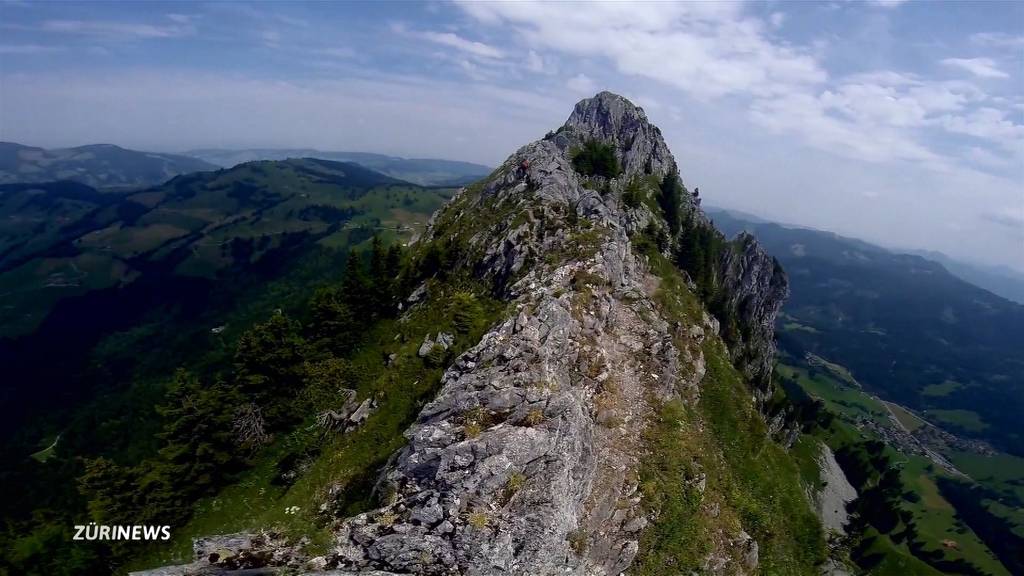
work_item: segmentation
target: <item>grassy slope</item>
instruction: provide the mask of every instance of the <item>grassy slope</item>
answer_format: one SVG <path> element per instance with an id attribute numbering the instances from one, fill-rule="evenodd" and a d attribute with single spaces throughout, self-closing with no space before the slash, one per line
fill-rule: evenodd
<path id="1" fill-rule="evenodd" d="M 635 574 L 676 574 L 699 568 L 708 554 L 723 543 L 716 540 L 735 536 L 742 527 L 759 542 L 760 568 L 766 574 L 815 574 L 815 565 L 824 559 L 824 542 L 820 526 L 804 494 L 797 463 L 782 448 L 769 439 L 763 422 L 754 408 L 748 388 L 729 361 L 725 347 L 717 337 L 709 337 L 703 347 L 708 370 L 700 389 L 700 399 L 695 405 L 673 400 L 660 407 L 657 420 L 647 434 L 651 450 L 640 471 L 646 505 L 657 515 L 641 543 Z M 652 265 L 663 280 L 657 296 L 662 312 L 669 319 L 692 323 L 700 323 L 701 306 L 672 266 L 658 255 L 651 252 Z M 697 478 L 700 473 L 706 474 L 706 488 L 703 494 L 684 480 Z"/>
<path id="2" fill-rule="evenodd" d="M 332 489 L 341 494 L 330 501 L 341 504 L 339 515 L 350 516 L 371 508 L 370 489 L 386 459 L 405 443 L 403 433 L 421 409 L 436 393 L 443 370 L 416 356 L 424 336 L 442 331 L 457 334 L 452 357 L 476 344 L 491 324 L 503 316 L 504 304 L 489 297 L 489 291 L 476 281 L 451 279 L 430 281 L 430 297 L 423 305 L 412 308 L 403 320 L 378 322 L 352 360 L 362 377 L 345 385 L 357 389 L 359 399 L 375 394 L 381 404 L 362 427 L 354 433 L 320 441 L 304 430 L 311 422 L 303 423 L 288 438 L 280 438 L 260 456 L 255 467 L 216 496 L 197 503 L 195 514 L 188 525 L 176 531 L 171 546 L 158 547 L 140 555 L 127 569 L 136 569 L 189 561 L 192 537 L 261 529 L 278 529 L 295 538 L 308 537 L 313 554 L 327 545 L 331 535 L 316 512 Z M 391 195 L 375 195 L 361 199 L 371 215 L 386 211 L 417 233 L 422 226 L 414 213 L 431 209 L 442 201 L 415 195 L 407 202 L 404 188 Z M 270 482 L 276 474 L 276 463 L 286 454 L 312 449 L 318 449 L 316 456 L 308 461 L 297 481 L 287 488 L 276 487 Z M 473 294 L 486 312 L 468 333 L 458 333 L 453 324 L 453 299 L 458 292 Z M 507 211 L 484 211 L 490 217 L 454 225 L 464 236 L 507 215 Z M 321 244 L 351 244 L 350 227 L 322 239 Z M 463 204 L 476 198 L 482 185 L 476 184 L 456 201 Z M 450 226 L 457 207 L 444 210 L 438 226 Z M 389 368 L 384 361 L 391 352 L 398 356 Z M 430 245 L 417 244 L 415 250 L 422 255 Z M 285 510 L 298 505 L 297 514 Z M 433 191 L 443 198 L 444 191 Z"/>
<path id="3" fill-rule="evenodd" d="M 858 389 L 846 385 L 822 370 L 817 370 L 812 373 L 806 369 L 784 364 L 779 364 L 776 369 L 781 376 L 794 379 L 811 395 L 822 400 L 831 411 L 838 414 L 845 414 L 852 418 L 862 417 L 870 419 L 882 425 L 889 425 L 888 412 L 880 402 Z"/>
<path id="4" fill-rule="evenodd" d="M 443 369 L 429 365 L 415 354 L 425 335 L 439 331 L 457 332 L 452 323 L 454 310 L 450 301 L 457 291 L 471 291 L 485 307 L 486 315 L 467 333 L 457 335 L 454 352 L 459 353 L 477 342 L 492 322 L 501 316 L 503 305 L 486 297 L 481 287 L 471 283 L 448 282 L 431 286 L 431 297 L 426 306 L 414 309 L 406 321 L 383 321 L 376 326 L 352 361 L 362 378 L 344 385 L 356 387 L 359 398 L 376 397 L 380 405 L 363 426 L 349 435 L 334 435 L 323 440 L 306 429 L 312 422 L 304 423 L 260 455 L 255 467 L 215 497 L 197 503 L 195 515 L 187 525 L 175 531 L 171 547 L 163 546 L 142 556 L 128 568 L 136 569 L 190 561 L 192 537 L 271 528 L 295 538 L 308 537 L 312 543 L 311 553 L 321 550 L 329 543 L 330 533 L 317 516 L 320 505 L 328 501 L 328 493 L 332 488 L 340 493 L 345 516 L 370 509 L 369 489 L 386 459 L 406 442 L 403 433 L 421 409 L 436 393 Z M 276 464 L 285 454 L 319 448 L 319 454 L 309 460 L 297 481 L 289 487 L 275 486 L 271 481 L 276 474 Z M 399 355 L 391 367 L 385 367 L 384 360 L 390 352 Z M 296 513 L 285 512 L 292 506 L 299 507 Z"/>
<path id="5" fill-rule="evenodd" d="M 973 453 L 956 451 L 950 454 L 953 464 L 980 483 L 1000 493 L 1010 495 L 1019 502 L 1024 502 L 1024 458 L 1000 453 L 993 456 L 986 456 Z M 1014 525 L 1014 532 L 1024 538 L 1024 507 L 1014 506 L 1011 499 L 1004 499 L 1009 505 L 1000 502 L 986 501 L 991 511 L 997 515 L 1007 519 Z"/>
<path id="6" fill-rule="evenodd" d="M 920 502 L 904 502 L 904 506 L 913 513 L 921 540 L 926 542 L 925 550 L 942 550 L 947 559 L 964 559 L 995 575 L 1009 575 L 1006 570 L 974 532 L 956 519 L 954 507 L 940 495 L 935 484 L 935 476 L 942 473 L 922 457 L 904 455 L 893 452 L 896 461 L 904 463 L 902 478 L 906 487 L 921 496 Z M 820 370 L 811 375 L 806 367 L 780 364 L 777 368 L 779 374 L 793 378 L 811 395 L 824 401 L 829 410 L 840 416 L 830 431 L 820 436 L 834 451 L 871 433 L 856 428 L 853 424 L 857 418 L 867 417 L 886 425 L 891 425 L 882 402 L 828 373 Z M 886 554 L 886 559 L 872 570 L 872 574 L 927 574 L 939 572 L 912 556 L 906 546 L 894 544 L 884 535 L 879 535 L 879 540 L 871 547 L 871 552 Z M 911 429 L 920 425 L 919 419 L 898 405 L 891 404 L 898 419 Z M 957 542 L 958 550 L 947 549 L 942 546 L 943 539 Z"/>
<path id="7" fill-rule="evenodd" d="M 914 513 L 920 539 L 927 543 L 925 550 L 941 550 L 947 559 L 963 559 L 997 576 L 1010 576 L 1008 572 L 989 549 L 979 540 L 977 536 L 956 517 L 956 509 L 942 497 L 934 479 L 935 475 L 940 474 L 928 460 L 921 457 L 906 457 L 902 478 L 907 488 L 922 496 L 919 502 L 903 504 Z M 942 546 L 943 541 L 955 542 L 957 548 L 949 549 Z"/>
<path id="8" fill-rule="evenodd" d="M 882 560 L 869 571 L 870 576 L 939 576 L 943 573 L 923 562 L 909 553 L 905 546 L 893 543 L 887 535 L 879 534 L 873 530 L 869 530 L 869 535 L 876 538 L 868 550 L 868 554 L 877 554 L 882 556 Z"/>

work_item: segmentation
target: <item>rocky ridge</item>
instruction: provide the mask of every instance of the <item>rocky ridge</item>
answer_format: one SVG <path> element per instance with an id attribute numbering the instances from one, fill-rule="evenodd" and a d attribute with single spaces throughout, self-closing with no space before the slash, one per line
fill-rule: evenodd
<path id="1" fill-rule="evenodd" d="M 465 263 L 495 282 L 514 302 L 518 312 L 487 334 L 477 346 L 458 358 L 445 374 L 439 397 L 426 407 L 407 434 L 409 442 L 385 474 L 391 504 L 340 523 L 338 545 L 328 564 L 356 570 L 375 569 L 403 573 L 446 574 L 548 574 L 557 573 L 618 574 L 630 566 L 647 520 L 640 511 L 636 470 L 642 449 L 640 435 L 651 412 L 650 400 L 697 387 L 700 360 L 682 370 L 670 326 L 660 318 L 649 296 L 649 278 L 631 247 L 623 211 L 606 195 L 588 187 L 572 168 L 569 150 L 589 138 L 613 143 L 625 173 L 617 181 L 655 169 L 655 176 L 675 166 L 663 140 L 638 109 L 620 97 L 605 94 L 579 104 L 559 135 L 520 148 L 476 196 L 453 204 L 430 233 L 437 241 L 489 204 L 518 217 L 481 229 L 469 226 Z M 545 224 L 567 219 L 585 223 L 581 232 Z M 535 256 L 561 253 L 568 246 L 571 253 L 541 264 Z"/>
<path id="2" fill-rule="evenodd" d="M 440 391 L 405 434 L 409 443 L 391 458 L 378 486 L 384 504 L 377 509 L 335 522 L 332 552 L 305 563 L 306 570 L 339 574 L 621 574 L 631 566 L 649 519 L 641 503 L 638 469 L 645 450 L 642 437 L 657 403 L 674 397 L 691 401 L 699 395 L 706 364 L 699 343 L 718 332 L 719 322 L 706 313 L 692 325 L 666 322 L 653 298 L 659 282 L 630 238 L 647 227 L 667 229 L 662 216 L 643 203 L 631 209 L 620 200 L 630 183 L 658 181 L 677 168 L 659 130 L 648 122 L 642 110 L 620 96 L 605 92 L 579 103 L 561 129 L 516 151 L 486 182 L 465 189 L 436 216 L 420 246 L 443 244 L 459 255 L 457 265 L 493 282 L 494 288 L 516 310 L 447 368 Z M 723 257 L 717 279 L 725 290 L 724 305 L 744 329 L 732 348 L 734 360 L 758 385 L 755 399 L 765 399 L 773 352 L 772 325 L 786 292 L 785 275 L 751 237 L 734 244 Z M 740 527 L 709 553 L 705 568 L 712 573 L 748 573 L 757 569 L 757 543 Z M 611 146 L 622 169 L 614 178 L 581 175 L 572 168 L 572 153 L 592 139 Z M 710 226 L 692 197 L 685 193 L 682 211 Z M 425 285 L 415 299 L 430 298 Z"/>
<path id="3" fill-rule="evenodd" d="M 444 376 L 442 390 L 407 433 L 409 442 L 384 475 L 391 501 L 386 507 L 340 522 L 337 548 L 326 564 L 354 570 L 376 569 L 404 573 L 618 574 L 629 567 L 639 545 L 639 534 L 648 522 L 641 509 L 636 474 L 643 430 L 652 413 L 652 400 L 697 393 L 704 366 L 698 347 L 676 348 L 676 338 L 695 339 L 718 327 L 710 317 L 694 330 L 669 326 L 650 299 L 655 281 L 631 246 L 630 233 L 661 218 L 642 205 L 631 210 L 618 201 L 625 186 L 635 178 L 662 178 L 677 167 L 659 132 L 639 109 L 619 96 L 604 93 L 578 104 L 564 126 L 553 136 L 520 148 L 474 196 L 457 199 L 432 227 L 427 241 L 463 241 L 464 264 L 490 279 L 515 303 L 517 313 L 486 335 L 480 344 L 457 359 Z M 723 260 L 721 278 L 742 324 L 754 323 L 738 356 L 749 360 L 749 373 L 765 379 L 771 360 L 771 327 L 785 291 L 785 279 L 774 262 L 749 238 Z M 591 139 L 613 147 L 623 173 L 612 179 L 584 178 L 572 168 L 571 153 Z M 756 546 L 742 530 L 735 538 L 746 562 L 756 564 Z M 463 224 L 489 209 L 502 215 L 487 227 Z M 704 218 L 691 198 L 682 209 Z M 560 221 L 577 222 L 577 228 L 550 225 Z"/>

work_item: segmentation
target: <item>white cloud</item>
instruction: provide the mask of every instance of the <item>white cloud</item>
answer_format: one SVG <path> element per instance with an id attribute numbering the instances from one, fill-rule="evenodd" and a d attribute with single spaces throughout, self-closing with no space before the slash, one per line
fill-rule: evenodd
<path id="1" fill-rule="evenodd" d="M 41 29 L 46 32 L 75 34 L 95 36 L 119 39 L 151 39 L 180 37 L 193 35 L 197 31 L 191 23 L 183 23 L 173 19 L 173 23 L 163 25 L 116 21 L 86 20 L 47 20 L 42 23 Z"/>
<path id="2" fill-rule="evenodd" d="M 281 33 L 276 30 L 264 30 L 259 35 L 264 45 L 270 48 L 279 48 L 282 37 Z"/>
<path id="3" fill-rule="evenodd" d="M 978 58 L 948 58 L 941 61 L 942 64 L 951 67 L 961 69 L 981 78 L 1008 78 L 1009 74 L 999 69 L 997 65 L 992 59 L 980 57 Z"/>
<path id="4" fill-rule="evenodd" d="M 890 9 L 895 8 L 907 2 L 907 0 L 869 0 L 868 3 L 872 5 Z"/>
<path id="5" fill-rule="evenodd" d="M 1004 111 L 988 107 L 981 107 L 965 115 L 945 116 L 941 119 L 942 126 L 948 131 L 967 135 L 997 143 L 1012 151 L 1020 151 L 1024 145 L 1024 124 L 1017 124 L 1010 119 Z"/>
<path id="6" fill-rule="evenodd" d="M 847 157 L 874 162 L 888 162 L 896 160 L 939 163 L 939 157 L 900 131 L 887 126 L 876 119 L 872 119 L 872 115 L 883 117 L 907 115 L 907 109 L 892 109 L 861 107 L 854 111 L 847 110 L 844 116 L 835 115 L 834 109 L 843 105 L 843 95 L 826 92 L 820 97 L 809 94 L 794 93 L 779 98 L 760 100 L 752 105 L 750 116 L 754 122 L 777 133 L 796 133 L 813 146 Z"/>
<path id="7" fill-rule="evenodd" d="M 786 19 L 786 14 L 781 12 L 775 12 L 770 15 L 769 19 L 771 26 L 775 29 L 780 29 L 783 25 Z"/>
<path id="8" fill-rule="evenodd" d="M 499 59 L 504 57 L 504 53 L 500 50 L 487 44 L 480 42 L 466 39 L 454 33 L 448 32 L 438 32 L 427 31 L 414 34 L 419 37 L 434 43 L 450 47 L 477 57 Z"/>
<path id="9" fill-rule="evenodd" d="M 976 146 L 972 146 L 967 149 L 965 154 L 968 159 L 981 166 L 991 168 L 1002 170 L 1013 167 L 1013 160 L 1007 158 L 993 153 L 986 149 Z"/>
<path id="10" fill-rule="evenodd" d="M 970 35 L 971 42 L 981 46 L 1005 48 L 1019 48 L 1024 47 L 1024 35 L 1014 35 L 998 32 L 983 32 Z"/>
<path id="11" fill-rule="evenodd" d="M 957 163 L 948 149 L 938 151 L 928 137 L 933 130 L 965 134 L 966 113 L 988 97 L 970 82 L 933 80 L 889 69 L 830 79 L 820 60 L 825 57 L 817 47 L 800 48 L 769 36 L 770 26 L 783 23 L 781 13 L 767 16 L 767 23 L 745 13 L 739 4 L 708 3 L 623 5 L 618 3 L 577 4 L 464 2 L 460 4 L 464 11 L 482 23 L 514 30 L 530 51 L 544 49 L 589 59 L 602 57 L 627 76 L 648 78 L 699 100 L 726 97 L 737 97 L 755 123 L 776 133 L 794 133 L 813 146 L 849 158 L 878 162 L 914 162 L 945 172 Z M 1003 149 L 1016 130 L 986 117 L 984 126 L 973 129 L 977 135 L 985 134 Z M 985 59 L 946 61 L 951 65 L 968 66 L 977 73 L 999 72 L 994 63 Z M 566 83 L 576 93 L 596 90 L 596 85 L 586 76 L 577 76 Z"/>
<path id="12" fill-rule="evenodd" d="M 766 35 L 766 26 L 758 20 L 743 16 L 740 4 L 714 2 L 629 4 L 609 2 L 583 5 L 579 3 L 525 3 L 463 2 L 459 5 L 469 14 L 484 23 L 513 26 L 531 47 L 553 49 L 581 56 L 601 56 L 610 60 L 620 72 L 655 79 L 699 98 L 752 93 L 768 96 L 787 92 L 798 86 L 813 85 L 824 81 L 828 76 L 810 55 L 786 45 L 771 42 Z"/>
<path id="13" fill-rule="evenodd" d="M 170 13 L 165 16 L 170 20 L 179 24 L 189 24 L 195 20 L 197 16 L 191 15 L 174 13 Z"/>
<path id="14" fill-rule="evenodd" d="M 820 93 L 790 94 L 783 98 L 756 100 L 751 106 L 751 118 L 757 123 L 777 133 L 795 133 L 816 147 L 854 159 L 875 162 L 914 162 L 939 171 L 971 170 L 971 163 L 958 159 L 974 160 L 979 169 L 1007 168 L 1014 154 L 1020 154 L 1024 145 L 1024 125 L 1015 123 L 1006 111 L 984 104 L 992 100 L 970 83 L 951 81 L 933 81 L 889 71 L 848 76 Z M 996 154 L 972 144 L 957 149 L 935 150 L 937 132 L 976 137 L 1003 152 Z"/>
<path id="15" fill-rule="evenodd" d="M 543 56 L 534 50 L 529 50 L 524 65 L 525 69 L 531 72 L 539 74 L 545 74 L 549 75 L 557 73 L 557 66 L 553 59 L 548 57 Z"/>
<path id="16" fill-rule="evenodd" d="M 593 80 L 584 74 L 581 73 L 569 79 L 566 83 L 567 88 L 573 92 L 589 96 L 597 92 L 597 85 Z"/>

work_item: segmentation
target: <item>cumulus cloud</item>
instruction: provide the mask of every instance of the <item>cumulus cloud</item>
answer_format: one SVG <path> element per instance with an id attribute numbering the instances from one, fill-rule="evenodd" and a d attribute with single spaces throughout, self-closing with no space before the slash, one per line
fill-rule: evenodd
<path id="1" fill-rule="evenodd" d="M 556 61 L 552 58 L 542 55 L 534 50 L 529 50 L 524 64 L 526 69 L 531 73 L 550 75 L 558 72 L 558 67 Z"/>
<path id="2" fill-rule="evenodd" d="M 892 103 L 886 98 L 880 101 L 871 94 L 877 87 L 855 87 L 845 87 L 838 93 L 827 91 L 819 96 L 803 93 L 795 93 L 773 99 L 758 100 L 752 104 L 750 115 L 754 122 L 777 133 L 795 133 L 812 145 L 851 158 L 875 162 L 886 162 L 896 160 L 941 163 L 940 157 L 898 129 L 879 120 L 883 118 L 900 118 L 910 121 L 920 113 L 913 104 Z M 868 102 L 893 104 L 888 106 L 873 106 L 860 101 L 853 105 L 849 99 L 858 94 L 867 94 Z"/>
<path id="3" fill-rule="evenodd" d="M 624 74 L 652 79 L 696 99 L 735 97 L 745 102 L 752 121 L 774 132 L 796 134 L 809 144 L 843 156 L 875 162 L 906 161 L 923 163 L 939 170 L 948 170 L 956 161 L 931 146 L 926 131 L 935 129 L 990 139 L 996 146 L 1007 148 L 1021 126 L 970 110 L 987 96 L 970 82 L 932 80 L 892 69 L 832 78 L 826 71 L 815 46 L 802 48 L 771 37 L 767 31 L 783 23 L 782 13 L 769 14 L 766 22 L 746 14 L 741 5 L 713 3 L 623 5 L 614 3 L 589 4 L 584 10 L 577 4 L 491 3 L 464 2 L 460 5 L 467 14 L 486 24 L 513 28 L 531 50 L 546 49 L 587 58 L 605 58 Z M 1003 74 L 989 58 L 943 60 L 945 64 L 967 70 L 977 76 L 992 77 Z M 582 75 L 570 79 L 566 85 L 576 93 L 597 89 L 594 83 Z M 981 126 L 968 126 L 979 119 Z"/>
<path id="4" fill-rule="evenodd" d="M 492 3 L 464 2 L 459 5 L 469 14 L 483 23 L 513 25 L 530 45 L 585 56 L 602 56 L 611 60 L 620 72 L 648 77 L 668 84 L 692 96 L 703 98 L 752 93 L 768 96 L 787 92 L 798 86 L 820 83 L 828 76 L 808 53 L 768 40 L 763 22 L 743 16 L 740 5 L 728 3 L 647 3 L 643 4 L 599 3 L 582 6 L 578 3 Z"/>
<path id="5" fill-rule="evenodd" d="M 980 57 L 978 58 L 948 58 L 941 61 L 943 65 L 969 72 L 977 77 L 986 78 L 1009 78 L 1009 74 L 999 69 L 997 65 L 992 59 Z"/>
<path id="6" fill-rule="evenodd" d="M 1011 150 L 1020 150 L 1024 142 L 1024 125 L 1013 122 L 1005 111 L 988 107 L 982 107 L 962 116 L 944 116 L 941 120 L 943 127 L 948 130 L 997 143 Z"/>
<path id="7" fill-rule="evenodd" d="M 571 91 L 586 95 L 593 95 L 598 89 L 596 83 L 590 78 L 584 74 L 580 73 L 566 81 L 566 85 Z"/>

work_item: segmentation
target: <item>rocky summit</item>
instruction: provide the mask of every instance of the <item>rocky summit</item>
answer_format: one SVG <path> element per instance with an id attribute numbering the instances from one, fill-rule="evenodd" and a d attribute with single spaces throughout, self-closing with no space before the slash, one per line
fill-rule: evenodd
<path id="1" fill-rule="evenodd" d="M 210 556 L 210 540 L 204 540 L 195 564 L 145 574 L 182 574 L 227 569 L 230 558 L 265 558 L 262 562 L 230 566 L 241 569 L 280 566 L 307 573 L 467 575 L 630 574 L 641 556 L 666 538 L 649 533 L 669 511 L 648 501 L 660 486 L 645 479 L 644 465 L 654 454 L 652 429 L 685 421 L 665 418 L 659 409 L 671 401 L 688 411 L 700 401 L 711 361 L 707 346 L 725 340 L 729 359 L 748 386 L 737 401 L 753 419 L 769 418 L 774 322 L 789 288 L 783 269 L 749 235 L 727 242 L 700 210 L 698 197 L 687 190 L 659 129 L 649 122 L 643 110 L 621 96 L 604 92 L 578 103 L 562 127 L 514 152 L 489 178 L 465 188 L 435 215 L 417 251 L 447 250 L 452 267 L 489 284 L 509 310 L 472 348 L 453 359 L 444 373 L 440 390 L 405 433 L 407 444 L 388 461 L 375 487 L 379 507 L 353 517 L 337 517 L 329 505 L 323 507 L 335 538 L 327 553 L 310 558 L 268 538 L 232 536 L 225 541 L 248 543 Z M 713 499 L 718 477 L 695 463 L 689 476 L 672 479 L 670 489 L 683 485 L 707 531 L 691 569 L 666 567 L 667 573 L 759 573 L 759 540 L 753 535 L 767 520 Z M 668 309 L 666 280 L 654 268 L 677 260 L 696 263 L 675 289 L 697 305 L 684 313 Z M 429 301 L 433 288 L 428 280 L 403 304 L 408 311 Z M 713 438 L 717 431 L 696 420 L 693 431 Z M 263 542 L 270 552 L 251 551 L 253 541 Z M 754 428 L 769 445 L 767 425 Z M 694 538 L 683 528 L 675 538 Z"/>

